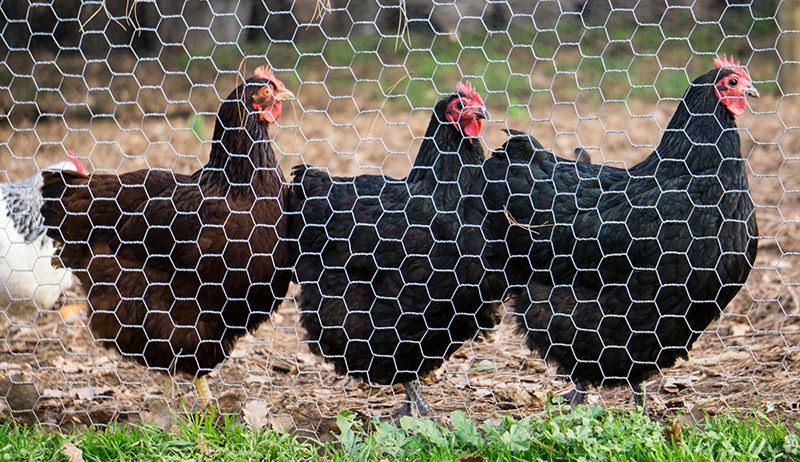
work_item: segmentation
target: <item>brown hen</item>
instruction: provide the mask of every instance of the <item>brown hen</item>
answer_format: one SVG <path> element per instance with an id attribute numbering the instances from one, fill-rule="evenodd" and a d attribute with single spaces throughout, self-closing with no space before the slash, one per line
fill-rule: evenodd
<path id="1" fill-rule="evenodd" d="M 287 227 L 281 213 L 284 200 L 284 182 L 271 145 L 267 128 L 280 117 L 282 101 L 294 95 L 264 66 L 229 95 L 219 109 L 208 164 L 190 176 L 166 170 L 148 169 L 117 175 L 45 171 L 43 189 L 44 204 L 42 210 L 48 235 L 61 246 L 55 263 L 73 270 L 88 293 L 90 329 L 97 340 L 146 366 L 167 373 L 180 372 L 193 376 L 201 399 L 207 403 L 211 396 L 204 377 L 227 357 L 238 339 L 264 322 L 285 296 L 291 275 L 289 251 L 279 238 Z"/>

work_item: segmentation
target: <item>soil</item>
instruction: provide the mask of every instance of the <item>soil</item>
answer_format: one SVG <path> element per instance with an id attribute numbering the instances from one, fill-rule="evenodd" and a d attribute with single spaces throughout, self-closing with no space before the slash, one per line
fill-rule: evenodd
<path id="1" fill-rule="evenodd" d="M 759 207 L 760 247 L 757 263 L 746 285 L 717 322 L 713 323 L 694 346 L 690 359 L 665 371 L 648 384 L 647 409 L 653 416 L 666 417 L 682 411 L 714 413 L 758 409 L 790 422 L 798 419 L 800 399 L 795 391 L 800 387 L 800 173 L 800 109 L 788 98 L 767 97 L 753 101 L 753 110 L 740 117 L 743 155 L 748 159 L 753 199 Z M 6 417 L 64 428 L 111 422 L 153 422 L 167 427 L 174 423 L 173 414 L 199 407 L 189 379 L 172 379 L 146 369 L 95 344 L 82 321 L 64 322 L 55 308 L 40 311 L 34 323 L 0 325 L 0 396 L 0 408 Z M 247 421 L 324 438 L 333 427 L 331 418 L 346 408 L 370 416 L 388 415 L 404 398 L 401 388 L 373 387 L 337 375 L 303 344 L 292 287 L 291 295 L 269 322 L 239 343 L 231 358 L 207 378 L 223 412 L 244 415 Z M 22 178 L 61 158 L 65 148 L 74 149 L 92 170 L 126 171 L 151 166 L 190 172 L 203 164 L 208 148 L 188 128 L 190 120 L 161 118 L 120 125 L 110 120 L 85 124 L 86 131 L 75 131 L 56 121 L 39 122 L 31 132 L 0 127 L 0 169 L 7 170 L 10 181 Z M 354 106 L 330 107 L 334 102 L 303 101 L 304 115 L 287 108 L 274 135 L 285 171 L 298 162 L 327 166 L 337 176 L 381 171 L 402 177 L 409 168 L 430 114 L 425 110 L 359 114 Z M 503 414 L 522 416 L 543 412 L 547 395 L 562 393 L 572 388 L 530 353 L 513 330 L 510 315 L 490 338 L 464 346 L 442 369 L 426 380 L 423 391 L 439 416 L 460 408 L 478 420 L 494 419 Z M 503 107 L 492 110 L 495 119 L 486 130 L 485 145 L 497 147 L 505 139 L 499 128 L 531 129 L 547 146 L 568 157 L 576 145 L 587 147 L 595 163 L 633 164 L 651 151 L 674 109 L 674 101 L 653 105 L 634 101 L 626 104 L 548 106 L 532 110 L 531 118 L 503 121 Z M 605 406 L 633 408 L 630 392 L 622 389 L 591 390 L 587 401 Z M 211 134 L 211 123 L 205 120 L 202 132 Z M 81 298 L 76 292 L 66 299 Z"/>

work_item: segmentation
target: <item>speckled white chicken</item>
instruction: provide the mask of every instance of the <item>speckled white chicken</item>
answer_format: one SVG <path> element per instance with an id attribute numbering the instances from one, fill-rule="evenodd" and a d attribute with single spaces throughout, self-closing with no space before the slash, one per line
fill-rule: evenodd
<path id="1" fill-rule="evenodd" d="M 5 317 L 14 322 L 31 322 L 39 309 L 51 309 L 57 302 L 62 293 L 73 285 L 73 276 L 68 270 L 61 268 L 54 268 L 51 262 L 55 251 L 53 240 L 46 236 L 44 224 L 40 211 L 42 200 L 40 190 L 42 183 L 42 174 L 38 172 L 31 177 L 14 183 L 0 184 L 0 321 Z M 65 161 L 47 167 L 47 170 L 68 170 L 84 173 L 83 167 L 70 151 Z M 71 305 L 66 312 L 76 311 L 79 307 Z"/>

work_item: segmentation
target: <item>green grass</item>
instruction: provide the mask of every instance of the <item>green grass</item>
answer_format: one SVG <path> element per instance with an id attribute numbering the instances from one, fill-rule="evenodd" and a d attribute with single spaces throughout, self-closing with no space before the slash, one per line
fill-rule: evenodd
<path id="1" fill-rule="evenodd" d="M 545 460 L 603 461 L 620 460 L 645 461 L 749 461 L 756 460 L 785 461 L 800 458 L 800 439 L 796 433 L 758 413 L 745 417 L 727 415 L 708 418 L 704 422 L 683 427 L 678 442 L 670 435 L 671 422 L 659 423 L 640 413 L 609 410 L 593 407 L 582 407 L 573 412 L 562 412 L 555 408 L 546 416 L 518 420 L 505 416 L 498 423 L 478 425 L 458 411 L 450 416 L 445 425 L 427 419 L 403 418 L 398 424 L 373 421 L 365 425 L 346 412 L 337 417 L 338 432 L 332 442 L 320 443 L 270 431 L 253 431 L 228 419 L 220 421 L 209 414 L 182 420 L 176 431 L 166 432 L 151 426 L 111 426 L 104 430 L 90 430 L 65 434 L 8 423 L 0 425 L 0 460 L 65 461 L 64 445 L 73 445 L 80 449 L 84 461 L 148 461 L 218 460 L 233 461 L 265 460 L 274 461 L 472 461 L 512 461 Z"/>

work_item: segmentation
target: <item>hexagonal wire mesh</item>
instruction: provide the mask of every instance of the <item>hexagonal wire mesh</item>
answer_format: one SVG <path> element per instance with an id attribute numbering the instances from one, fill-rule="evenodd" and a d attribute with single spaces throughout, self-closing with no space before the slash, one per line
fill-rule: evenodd
<path id="1" fill-rule="evenodd" d="M 1 4 L 0 147 L 4 174 L 0 271 L 3 279 L 0 345 L 3 415 L 58 426 L 158 419 L 183 398 L 196 405 L 192 379 L 209 373 L 210 392 L 225 412 L 270 416 L 271 425 L 325 433 L 327 419 L 346 408 L 382 415 L 397 407 L 416 378 L 435 413 L 463 409 L 476 418 L 541 411 L 544 398 L 584 383 L 588 401 L 630 407 L 630 386 L 647 383 L 649 409 L 658 415 L 691 408 L 715 410 L 758 406 L 785 416 L 796 410 L 798 346 L 798 196 L 800 168 L 796 158 L 798 2 L 772 1 L 730 5 L 716 0 L 676 2 L 515 1 L 288 2 L 279 0 L 30 2 L 3 0 Z M 528 130 L 562 160 L 532 149 L 528 137 L 509 138 L 500 128 Z M 727 63 L 720 72 L 711 61 L 725 52 L 740 58 L 746 71 Z M 739 109 L 751 79 L 763 98 Z M 545 366 L 543 356 L 562 365 L 558 372 Z M 50 268 L 52 255 L 70 270 Z M 572 161 L 577 146 L 585 149 L 577 164 Z M 94 173 L 91 183 L 73 170 Z M 759 230 L 754 229 L 752 202 L 757 210 Z"/>

